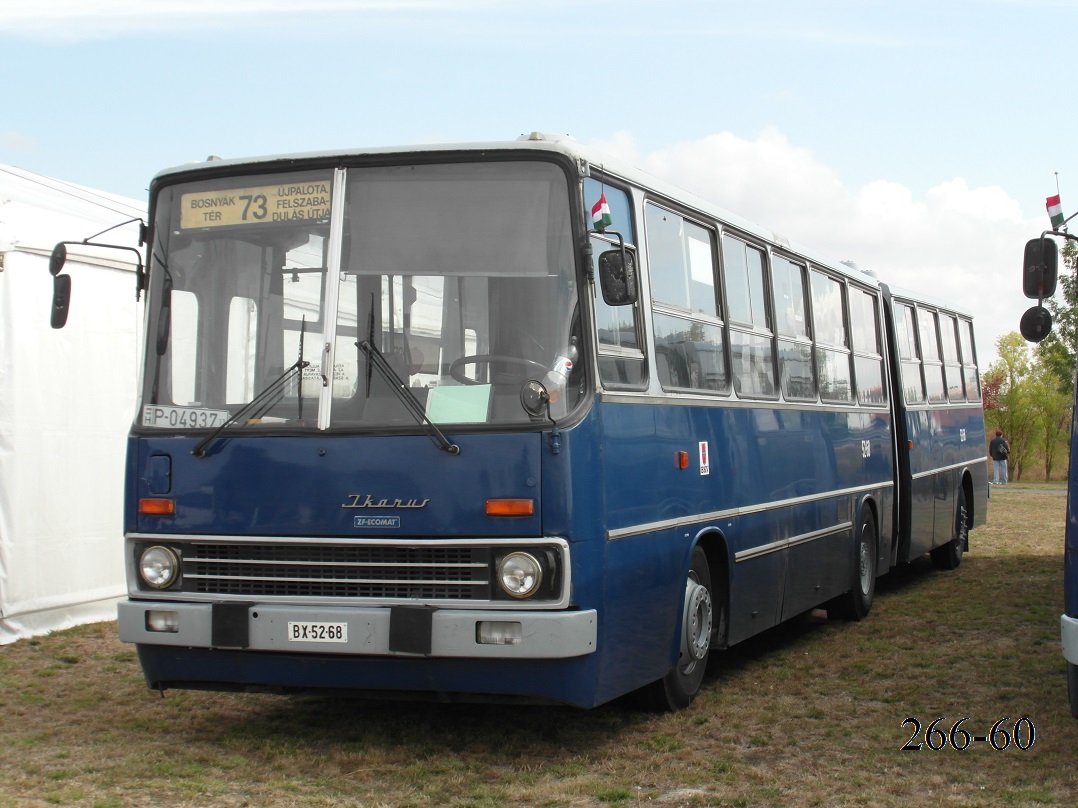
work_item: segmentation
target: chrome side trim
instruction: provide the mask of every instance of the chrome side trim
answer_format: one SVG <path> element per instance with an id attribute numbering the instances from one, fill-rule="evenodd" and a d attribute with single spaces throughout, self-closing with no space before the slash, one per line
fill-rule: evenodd
<path id="1" fill-rule="evenodd" d="M 734 557 L 736 564 L 745 561 L 829 536 L 851 529 L 853 526 L 853 522 L 844 522 L 831 527 L 803 534 L 756 547 L 736 553 Z"/>
<path id="2" fill-rule="evenodd" d="M 911 478 L 915 480 L 944 472 L 966 468 L 983 462 L 987 462 L 988 457 L 967 460 L 942 467 L 935 468 L 925 471 L 918 472 L 911 475 Z"/>
<path id="3" fill-rule="evenodd" d="M 711 522 L 804 504 L 883 489 L 893 488 L 893 481 L 882 482 L 759 504 L 697 514 L 665 520 L 643 523 L 629 527 L 607 530 L 607 541 L 612 541 L 672 528 L 679 528 L 707 522 Z"/>

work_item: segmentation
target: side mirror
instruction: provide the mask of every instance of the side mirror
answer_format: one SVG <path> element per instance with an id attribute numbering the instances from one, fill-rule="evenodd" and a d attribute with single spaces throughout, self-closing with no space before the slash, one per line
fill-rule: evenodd
<path id="1" fill-rule="evenodd" d="M 68 318 L 71 290 L 71 275 L 55 275 L 53 279 L 53 298 L 50 322 L 52 329 L 60 329 L 64 327 Z"/>
<path id="2" fill-rule="evenodd" d="M 1043 237 L 1028 241 L 1025 247 L 1023 269 L 1023 292 L 1027 298 L 1042 300 L 1051 296 L 1055 293 L 1058 274 L 1058 249 L 1056 243 L 1052 240 Z"/>
<path id="3" fill-rule="evenodd" d="M 63 268 L 65 264 L 67 256 L 66 246 L 62 242 L 56 244 L 50 256 L 49 263 L 49 272 L 52 276 L 56 277 Z"/>
<path id="4" fill-rule="evenodd" d="M 606 250 L 599 255 L 598 267 L 602 296 L 607 305 L 614 306 L 630 305 L 638 300 L 637 276 L 633 252 L 624 248 Z"/>
<path id="5" fill-rule="evenodd" d="M 1052 330 L 1052 320 L 1051 313 L 1040 305 L 1029 308 L 1023 315 L 1020 321 L 1020 331 L 1023 337 L 1029 342 L 1038 343 L 1044 340 Z"/>

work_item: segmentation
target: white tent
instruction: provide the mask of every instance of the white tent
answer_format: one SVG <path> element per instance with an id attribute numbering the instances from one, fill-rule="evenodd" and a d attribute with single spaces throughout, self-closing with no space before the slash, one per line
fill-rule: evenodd
<path id="1" fill-rule="evenodd" d="M 127 433 L 134 416 L 142 307 L 135 299 L 135 253 L 70 244 L 65 274 L 71 275 L 73 291 L 68 323 L 63 330 L 51 329 L 52 279 L 48 271 L 48 257 L 56 241 L 80 241 L 128 220 L 146 215 L 144 203 L 0 165 L 0 644 L 86 622 L 115 619 L 115 602 L 125 593 L 122 532 L 123 480 Z M 138 222 L 113 229 L 95 241 L 138 247 Z"/>

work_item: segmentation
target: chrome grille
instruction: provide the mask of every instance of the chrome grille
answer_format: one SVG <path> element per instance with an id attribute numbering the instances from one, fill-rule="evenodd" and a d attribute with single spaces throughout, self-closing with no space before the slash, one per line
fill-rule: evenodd
<path id="1" fill-rule="evenodd" d="M 491 598 L 490 548 L 481 546 L 405 546 L 389 545 L 200 543 L 184 543 L 181 548 L 183 568 L 182 588 L 185 592 L 215 595 L 354 598 L 363 599 L 487 600 Z"/>

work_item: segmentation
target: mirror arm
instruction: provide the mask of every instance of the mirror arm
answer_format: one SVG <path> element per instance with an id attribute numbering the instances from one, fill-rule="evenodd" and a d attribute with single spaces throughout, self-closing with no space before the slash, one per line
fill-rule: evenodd
<path id="1" fill-rule="evenodd" d="M 91 240 L 119 227 L 135 222 L 139 222 L 139 246 L 145 244 L 146 224 L 141 218 L 136 217 L 105 229 L 80 241 L 62 241 L 57 243 L 50 263 L 49 272 L 55 277 L 61 271 L 66 260 L 66 250 L 60 250 L 62 245 L 78 245 L 100 247 L 106 249 L 123 250 L 133 252 L 137 256 L 136 267 L 136 301 L 141 300 L 141 294 L 147 287 L 147 273 L 144 266 L 142 252 L 138 249 L 132 246 L 103 243 L 96 243 Z"/>
<path id="2" fill-rule="evenodd" d="M 616 235 L 618 239 L 620 252 L 621 256 L 622 266 L 627 268 L 627 258 L 624 238 L 621 232 L 612 230 L 600 230 L 594 229 L 588 232 L 591 234 L 605 236 Z"/>

